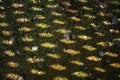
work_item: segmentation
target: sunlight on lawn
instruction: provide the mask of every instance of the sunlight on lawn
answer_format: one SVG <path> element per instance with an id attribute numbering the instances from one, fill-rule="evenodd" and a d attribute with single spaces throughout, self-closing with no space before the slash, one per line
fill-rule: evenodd
<path id="1" fill-rule="evenodd" d="M 15 53 L 14 52 L 10 50 L 6 50 L 4 53 L 8 56 L 13 57 L 15 56 Z"/>
<path id="2" fill-rule="evenodd" d="M 98 50 L 96 48 L 90 45 L 85 45 L 81 47 L 85 49 L 87 50 L 92 51 Z"/>
<path id="3" fill-rule="evenodd" d="M 87 3 L 89 1 L 87 0 L 77 0 L 80 2 Z"/>
<path id="4" fill-rule="evenodd" d="M 60 41 L 66 44 L 74 44 L 76 42 L 72 40 L 60 39 Z"/>
<path id="5" fill-rule="evenodd" d="M 75 64 L 79 66 L 83 66 L 84 64 L 84 63 L 78 60 L 73 60 L 71 61 L 70 62 L 70 63 Z"/>
<path id="6" fill-rule="evenodd" d="M 77 71 L 77 72 L 72 73 L 72 75 L 76 75 L 75 76 L 84 78 L 90 76 L 86 73 L 81 71 Z"/>
<path id="7" fill-rule="evenodd" d="M 80 51 L 75 50 L 71 49 L 66 49 L 62 51 L 64 51 L 64 52 L 72 55 L 76 55 L 80 54 Z"/>
<path id="8" fill-rule="evenodd" d="M 57 19 L 53 21 L 53 23 L 60 24 L 60 25 L 64 25 L 66 23 L 64 21 L 58 20 Z"/>
<path id="9" fill-rule="evenodd" d="M 29 71 L 33 74 L 40 75 L 44 75 L 47 74 L 43 71 L 40 71 L 36 69 L 32 69 Z"/>
<path id="10" fill-rule="evenodd" d="M 50 68 L 54 69 L 55 70 L 61 71 L 66 69 L 66 67 L 59 64 L 53 64 L 49 66 L 51 67 Z"/>
<path id="11" fill-rule="evenodd" d="M 54 16 L 59 16 L 57 17 L 63 16 L 63 14 L 56 12 L 52 12 L 53 17 Z"/>
<path id="12" fill-rule="evenodd" d="M 74 28 L 82 31 L 86 30 L 87 29 L 83 26 L 75 26 Z"/>
<path id="13" fill-rule="evenodd" d="M 46 38 L 50 38 L 53 37 L 53 34 L 49 33 L 42 32 L 44 33 L 39 33 L 39 36 Z"/>
<path id="14" fill-rule="evenodd" d="M 70 80 L 65 77 L 57 76 L 56 78 L 55 76 L 53 80 Z"/>
<path id="15" fill-rule="evenodd" d="M 7 63 L 7 65 L 13 68 L 15 68 L 19 67 L 19 64 L 15 62 L 11 61 Z"/>
<path id="16" fill-rule="evenodd" d="M 36 17 L 35 18 L 42 20 L 47 18 L 46 17 L 42 15 L 38 14 L 34 16 Z M 41 26 L 43 25 L 46 26 L 44 23 L 41 23 Z M 36 24 L 36 26 L 39 26 L 40 24 Z"/>
<path id="17" fill-rule="evenodd" d="M 17 80 L 20 75 L 12 73 L 7 74 L 6 76 L 8 79 Z"/>
<path id="18" fill-rule="evenodd" d="M 116 68 L 120 68 L 120 63 L 111 63 L 110 66 Z"/>
<path id="19" fill-rule="evenodd" d="M 44 28 L 42 29 L 48 28 L 51 26 L 45 23 L 37 23 L 34 25 L 40 28 Z"/>
<path id="20" fill-rule="evenodd" d="M 98 62 L 101 61 L 101 58 L 94 56 L 90 56 L 86 58 L 88 59 L 87 60 Z"/>
<path id="21" fill-rule="evenodd" d="M 118 54 L 117 53 L 107 52 L 106 51 L 106 55 L 110 57 L 114 57 L 114 58 L 118 57 Z"/>
<path id="22" fill-rule="evenodd" d="M 0 18 L 5 18 L 5 14 L 1 14 L 0 12 Z"/>
<path id="23" fill-rule="evenodd" d="M 32 63 L 37 63 L 44 62 L 44 59 L 35 57 L 33 58 L 29 58 L 28 57 L 27 62 Z"/>
<path id="24" fill-rule="evenodd" d="M 32 31 L 32 28 L 26 26 L 22 26 L 22 27 L 18 29 L 21 31 L 28 32 Z"/>
<path id="25" fill-rule="evenodd" d="M 61 56 L 55 53 L 48 53 L 45 55 L 51 58 L 58 59 L 62 58 L 61 57 Z"/>
<path id="26" fill-rule="evenodd" d="M 119 0 L 110 1 L 108 0 L 51 0 L 0 0 L 1 5 L 0 6 L 1 11 L 0 16 L 1 21 L 0 24 L 0 54 L 1 52 L 0 59 L 0 79 L 3 80 L 119 80 L 120 78 L 119 70 L 120 66 L 119 60 L 120 61 L 119 55 L 120 49 L 120 31 L 119 27 L 120 23 L 120 18 L 119 13 L 120 11 L 118 7 L 119 5 Z"/>
<path id="27" fill-rule="evenodd" d="M 105 73 L 103 72 L 106 72 L 106 70 L 101 68 L 102 67 L 95 67 L 94 69 L 97 71 Z"/>
<path id="28" fill-rule="evenodd" d="M 66 10 L 71 13 L 77 13 L 78 11 L 79 10 L 70 9 Z"/>
<path id="29" fill-rule="evenodd" d="M 11 35 L 10 31 L 3 30 L 2 33 L 4 36 L 10 36 Z"/>
<path id="30" fill-rule="evenodd" d="M 15 8 L 19 8 L 25 6 L 23 4 L 15 3 L 14 2 L 11 6 Z"/>
<path id="31" fill-rule="evenodd" d="M 84 35 L 79 35 L 77 36 L 79 39 L 86 40 L 91 40 L 92 38 L 92 37 Z"/>
<path id="32" fill-rule="evenodd" d="M 79 22 L 81 19 L 74 16 L 69 18 L 73 20 L 75 20 L 73 21 Z"/>
<path id="33" fill-rule="evenodd" d="M 25 14 L 25 12 L 21 10 L 17 10 L 13 11 L 13 14 L 17 15 L 21 15 Z"/>
<path id="34" fill-rule="evenodd" d="M 0 27 L 7 27 L 8 25 L 8 24 L 4 22 L 0 22 Z"/>
<path id="35" fill-rule="evenodd" d="M 70 32 L 70 30 L 65 29 L 61 28 L 59 29 L 57 29 L 56 32 L 63 34 L 68 33 L 66 32 Z"/>
<path id="36" fill-rule="evenodd" d="M 51 48 L 49 49 L 55 48 L 58 46 L 52 43 L 46 42 L 43 43 L 41 43 L 41 46 L 47 48 Z"/>
<path id="37" fill-rule="evenodd" d="M 34 41 L 34 38 L 26 36 L 24 36 L 23 38 L 22 36 L 22 41 L 26 42 L 30 42 Z"/>

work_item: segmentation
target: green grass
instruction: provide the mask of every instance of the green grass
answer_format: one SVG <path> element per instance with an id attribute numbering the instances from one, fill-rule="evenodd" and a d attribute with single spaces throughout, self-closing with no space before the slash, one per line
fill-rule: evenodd
<path id="1" fill-rule="evenodd" d="M 104 80 L 120 80 L 120 43 L 119 45 L 120 39 L 120 11 L 118 7 L 120 3 L 119 0 L 110 1 L 106 0 L 105 3 L 108 6 L 104 9 L 100 9 L 100 8 L 95 0 L 75 0 L 75 3 L 65 10 L 61 7 L 61 3 L 57 3 L 56 0 L 9 0 L 11 1 L 6 0 L 2 0 L 0 7 L 0 12 L 1 10 L 0 17 L 0 80 L 17 80 L 20 76 L 24 78 L 24 80 L 99 80 L 97 79 Z M 118 24 L 111 24 L 112 18 L 109 14 L 116 15 L 118 20 Z M 104 56 L 100 56 L 99 54 L 100 50 L 106 54 Z M 68 34 L 70 35 L 70 40 L 63 36 Z M 39 47 L 36 51 L 31 49 L 35 46 Z M 72 36 L 76 37 L 73 40 Z M 68 1 L 70 0 L 65 0 Z"/>

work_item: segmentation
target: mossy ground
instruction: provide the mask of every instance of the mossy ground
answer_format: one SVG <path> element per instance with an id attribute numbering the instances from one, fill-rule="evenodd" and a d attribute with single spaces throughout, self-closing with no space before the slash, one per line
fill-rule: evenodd
<path id="1" fill-rule="evenodd" d="M 6 79 L 7 80 L 16 80 L 20 75 L 26 80 L 119 80 L 120 78 L 120 39 L 120 11 L 118 7 L 120 4 L 119 0 L 107 0 L 102 3 L 105 3 L 105 8 L 101 9 L 98 1 L 96 0 L 77 0 L 71 5 L 66 5 L 68 0 L 62 6 L 62 3 L 58 1 L 54 0 L 2 0 L 0 7 L 0 12 L 1 10 L 0 17 L 0 79 L 2 80 Z M 112 25 L 113 16 L 117 16 L 118 23 Z M 65 39 L 65 35 L 70 34 L 70 39 Z M 39 48 L 36 50 L 32 50 L 35 45 Z M 103 56 L 100 55 L 100 51 L 106 54 Z M 68 6 L 70 7 L 65 7 L 64 5 Z"/>

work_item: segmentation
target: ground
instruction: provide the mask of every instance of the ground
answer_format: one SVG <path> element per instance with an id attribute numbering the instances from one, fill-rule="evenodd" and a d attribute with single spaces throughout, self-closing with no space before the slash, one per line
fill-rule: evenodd
<path id="1" fill-rule="evenodd" d="M 0 79 L 3 80 L 61 80 L 120 80 L 120 10 L 118 6 L 120 5 L 119 0 L 104 0 L 106 1 L 98 0 L 74 0 L 74 2 L 70 2 L 70 0 L 63 1 L 57 0 L 4 0 L 0 0 L 1 5 L 0 6 L 0 64 Z"/>

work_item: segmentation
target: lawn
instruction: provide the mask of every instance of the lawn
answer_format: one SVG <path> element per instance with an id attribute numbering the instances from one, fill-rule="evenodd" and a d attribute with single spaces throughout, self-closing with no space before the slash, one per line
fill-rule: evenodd
<path id="1" fill-rule="evenodd" d="M 118 0 L 70 0 L 13 0 L 0 0 L 0 80 L 120 80 L 120 10 L 118 6 L 120 6 L 120 1 Z"/>

